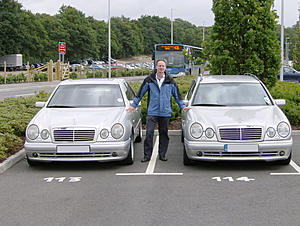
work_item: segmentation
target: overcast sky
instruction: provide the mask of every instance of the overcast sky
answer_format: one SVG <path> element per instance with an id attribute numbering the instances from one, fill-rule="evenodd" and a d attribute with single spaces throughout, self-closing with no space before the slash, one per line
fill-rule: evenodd
<path id="1" fill-rule="evenodd" d="M 180 18 L 198 26 L 201 25 L 211 26 L 214 22 L 214 15 L 211 10 L 212 6 L 212 0 L 110 0 L 111 8 L 111 16 L 119 17 L 123 15 L 132 19 L 136 19 L 144 15 L 153 15 L 171 18 L 171 7 L 173 10 L 173 18 Z M 46 13 L 52 15 L 57 14 L 59 9 L 63 4 L 71 6 L 83 12 L 87 16 L 91 16 L 98 20 L 103 20 L 107 21 L 108 13 L 108 0 L 17 0 L 22 4 L 24 9 L 29 10 L 34 13 Z M 298 9 L 300 4 L 300 0 L 284 0 L 284 26 L 289 27 L 295 25 L 299 17 Z M 275 0 L 274 7 L 279 15 L 280 17 L 281 9 L 281 0 Z"/>

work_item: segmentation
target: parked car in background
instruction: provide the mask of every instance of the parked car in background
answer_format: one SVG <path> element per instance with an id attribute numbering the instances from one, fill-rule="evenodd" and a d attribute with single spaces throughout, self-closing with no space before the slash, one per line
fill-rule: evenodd
<path id="1" fill-rule="evenodd" d="M 253 160 L 276 161 L 282 164 L 289 164 L 292 154 L 292 146 L 293 142 L 291 133 L 292 131 L 291 126 L 287 118 L 279 107 L 285 104 L 285 100 L 280 99 L 274 100 L 263 83 L 254 76 L 244 75 L 237 76 L 231 75 L 219 76 L 216 75 L 212 76 L 199 76 L 193 82 L 184 100 L 186 105 L 193 108 L 187 112 L 182 114 L 182 129 L 183 127 L 182 140 L 184 143 L 183 160 L 184 164 L 188 165 L 194 160 L 210 161 L 225 160 Z"/>
<path id="2" fill-rule="evenodd" d="M 96 71 L 100 70 L 104 70 L 105 68 L 105 66 L 101 64 L 91 64 L 90 67 L 91 70 L 96 70 Z"/>
<path id="3" fill-rule="evenodd" d="M 283 69 L 283 80 L 285 81 L 300 82 L 300 72 L 295 70 L 294 68 L 286 66 L 284 66 Z M 278 73 L 277 78 L 280 79 L 280 74 L 279 75 Z"/>
<path id="4" fill-rule="evenodd" d="M 25 148 L 28 165 L 35 165 L 41 162 L 58 161 L 122 161 L 127 164 L 132 164 L 134 160 L 134 141 L 140 142 L 142 138 L 141 108 L 139 104 L 136 112 L 127 112 L 126 110 L 135 97 L 135 93 L 127 82 L 123 79 L 88 79 L 82 80 L 67 80 L 60 83 L 55 89 L 47 102 L 37 102 L 36 106 L 42 108 L 29 123 L 26 129 L 26 135 Z"/>

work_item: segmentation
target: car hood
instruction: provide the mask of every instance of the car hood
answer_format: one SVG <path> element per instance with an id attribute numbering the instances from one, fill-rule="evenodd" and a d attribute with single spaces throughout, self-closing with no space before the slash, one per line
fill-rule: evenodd
<path id="1" fill-rule="evenodd" d="M 193 120 L 204 124 L 208 127 L 213 127 L 215 128 L 223 126 L 263 126 L 277 126 L 278 123 L 282 121 L 287 121 L 285 116 L 280 109 L 276 106 L 247 106 L 243 107 L 193 107 L 191 112 L 191 116 Z"/>
<path id="2" fill-rule="evenodd" d="M 63 109 L 43 108 L 35 117 L 32 122 L 38 125 L 41 124 L 50 129 L 58 127 L 94 127 L 98 128 L 109 127 L 113 125 L 114 123 L 119 121 L 125 108 L 123 107 L 116 107 L 112 108 L 77 108 Z"/>

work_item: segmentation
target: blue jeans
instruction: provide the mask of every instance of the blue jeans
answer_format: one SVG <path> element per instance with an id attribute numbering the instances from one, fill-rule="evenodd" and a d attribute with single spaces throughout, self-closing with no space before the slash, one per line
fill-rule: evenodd
<path id="1" fill-rule="evenodd" d="M 153 143 L 154 129 L 157 122 L 158 122 L 159 140 L 159 156 L 161 157 L 165 157 L 168 147 L 169 142 L 168 131 L 168 127 L 170 119 L 170 117 L 149 116 L 147 116 L 146 131 L 146 138 L 144 142 L 144 157 L 150 159 L 152 154 L 153 148 Z"/>

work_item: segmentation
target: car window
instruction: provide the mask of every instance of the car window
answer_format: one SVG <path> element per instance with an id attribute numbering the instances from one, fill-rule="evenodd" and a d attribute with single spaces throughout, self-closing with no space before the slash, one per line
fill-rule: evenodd
<path id="1" fill-rule="evenodd" d="M 78 108 L 82 107 L 86 108 L 87 107 L 117 107 L 124 106 L 124 102 L 121 91 L 119 85 L 101 84 L 83 84 L 79 85 L 62 85 L 58 87 L 48 104 L 47 107 L 57 108 L 62 107 L 74 107 Z"/>
<path id="2" fill-rule="evenodd" d="M 196 83 L 194 79 L 188 91 L 188 97 L 187 95 L 188 100 L 190 100 L 194 90 Z"/>
<path id="3" fill-rule="evenodd" d="M 209 84 L 200 84 L 198 87 L 192 103 L 192 105 L 205 106 L 255 106 L 270 105 L 272 104 L 271 100 L 265 90 L 261 84 L 245 83 L 224 83 L 220 84 L 214 83 Z"/>
<path id="4" fill-rule="evenodd" d="M 133 90 L 130 85 L 126 82 L 125 83 L 126 91 L 125 92 L 128 100 L 133 100 L 135 96 L 135 94 Z"/>
<path id="5" fill-rule="evenodd" d="M 284 68 L 284 72 L 292 73 L 293 71 L 291 68 L 285 67 Z"/>

